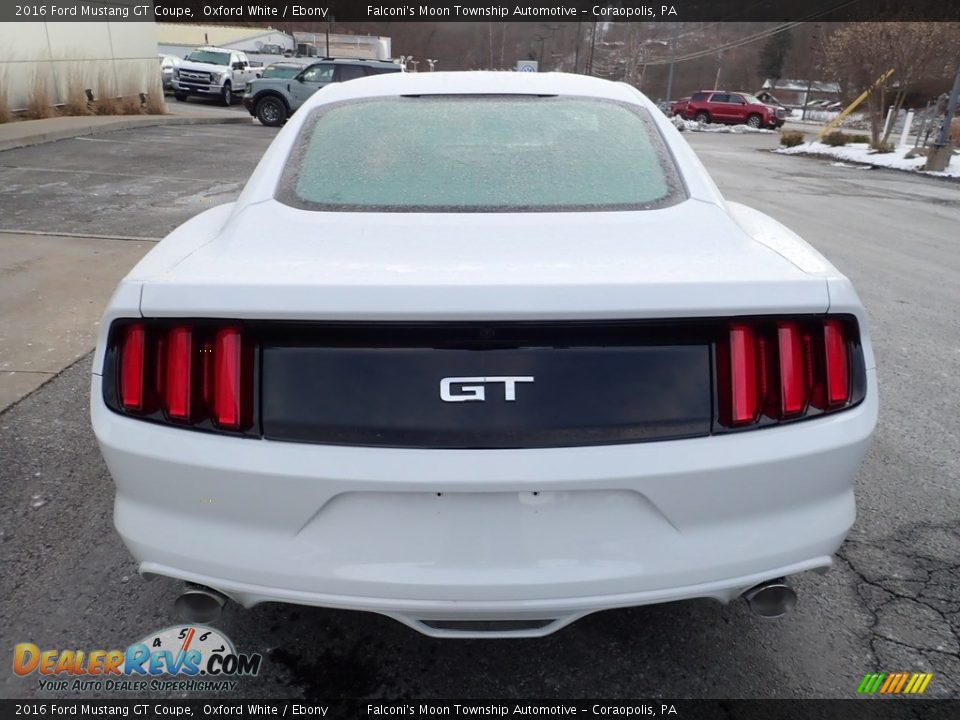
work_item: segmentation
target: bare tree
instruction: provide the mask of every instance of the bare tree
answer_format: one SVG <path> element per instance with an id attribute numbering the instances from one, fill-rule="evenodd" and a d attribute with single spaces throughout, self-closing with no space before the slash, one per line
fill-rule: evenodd
<path id="1" fill-rule="evenodd" d="M 960 23 L 916 22 L 862 22 L 845 24 L 835 31 L 826 45 L 824 63 L 825 69 L 841 86 L 849 100 L 868 89 L 883 73 L 892 68 L 895 72 L 885 86 L 871 93 L 868 99 L 868 110 L 873 144 L 878 147 L 887 143 L 892 126 L 881 136 L 884 111 L 891 92 L 894 111 L 900 111 L 910 86 L 923 79 L 943 73 L 944 65 L 960 51 Z"/>

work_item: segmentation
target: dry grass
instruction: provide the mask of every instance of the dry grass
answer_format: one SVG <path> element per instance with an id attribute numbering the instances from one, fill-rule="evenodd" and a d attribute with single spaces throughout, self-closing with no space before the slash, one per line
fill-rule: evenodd
<path id="1" fill-rule="evenodd" d="M 121 105 L 115 93 L 115 87 L 108 71 L 101 71 L 98 76 L 96 86 L 95 99 L 93 105 L 94 114 L 99 115 L 116 115 L 121 113 Z"/>
<path id="2" fill-rule="evenodd" d="M 159 78 L 155 78 L 148 87 L 146 103 L 143 110 L 148 114 L 153 115 L 161 115 L 166 114 L 166 105 L 161 81 Z"/>
<path id="3" fill-rule="evenodd" d="M 65 101 L 60 109 L 62 115 L 79 116 L 91 115 L 91 111 L 88 104 L 85 92 L 85 82 L 83 74 L 81 70 L 77 68 L 73 68 L 68 75 L 65 96 Z"/>
<path id="4" fill-rule="evenodd" d="M 4 123 L 9 122 L 14 118 L 9 104 L 8 88 L 6 72 L 4 71 L 0 76 L 0 123 Z"/>
<path id="5" fill-rule="evenodd" d="M 121 113 L 125 115 L 138 115 L 143 113 L 143 105 L 140 98 L 141 88 L 138 78 L 132 73 L 128 72 L 124 76 L 121 82 L 121 97 L 120 101 Z"/>
<path id="6" fill-rule="evenodd" d="M 960 116 L 953 119 L 951 125 L 949 135 L 950 140 L 957 145 L 960 146 Z"/>
<path id="7" fill-rule="evenodd" d="M 56 114 L 52 106 L 51 83 L 49 74 L 47 70 L 38 68 L 34 73 L 28 93 L 24 117 L 28 119 L 42 119 L 52 117 Z"/>
<path id="8" fill-rule="evenodd" d="M 133 95 L 124 95 L 120 100 L 120 114 L 127 115 L 138 115 L 143 113 L 143 108 L 140 99 L 139 94 Z"/>

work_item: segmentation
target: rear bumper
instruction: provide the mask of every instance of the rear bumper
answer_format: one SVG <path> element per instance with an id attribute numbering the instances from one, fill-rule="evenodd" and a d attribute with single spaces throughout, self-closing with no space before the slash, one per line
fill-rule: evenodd
<path id="1" fill-rule="evenodd" d="M 117 487 L 114 522 L 142 571 L 197 582 L 219 590 L 246 606 L 273 601 L 380 612 L 433 635 L 472 634 L 427 628 L 425 620 L 551 620 L 549 624 L 522 634 L 541 635 L 596 610 L 701 597 L 727 601 L 765 579 L 826 567 L 855 519 L 853 483 L 877 418 L 875 371 L 869 370 L 867 396 L 861 405 L 842 413 L 788 426 L 713 437 L 614 446 L 508 450 L 415 450 L 314 445 L 233 438 L 180 430 L 121 417 L 103 406 L 99 375 L 92 378 L 93 427 Z"/>

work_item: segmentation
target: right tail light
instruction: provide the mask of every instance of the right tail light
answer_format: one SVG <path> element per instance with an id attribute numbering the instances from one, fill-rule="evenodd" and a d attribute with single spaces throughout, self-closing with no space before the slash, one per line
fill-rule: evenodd
<path id="1" fill-rule="evenodd" d="M 716 347 L 717 395 L 717 423 L 724 428 L 744 428 L 791 420 L 840 410 L 855 404 L 862 398 L 862 356 L 855 319 L 846 317 L 758 319 L 731 322 L 727 324 Z"/>

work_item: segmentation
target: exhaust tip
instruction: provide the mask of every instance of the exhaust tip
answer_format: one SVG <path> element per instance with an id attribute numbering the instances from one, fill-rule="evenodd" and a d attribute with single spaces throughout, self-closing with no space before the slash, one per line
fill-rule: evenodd
<path id="1" fill-rule="evenodd" d="M 760 617 L 770 619 L 776 619 L 784 616 L 794 608 L 797 602 L 797 593 L 780 578 L 762 583 L 746 591 L 743 595 L 751 610 Z"/>
<path id="2" fill-rule="evenodd" d="M 174 607 L 175 612 L 181 620 L 204 624 L 216 621 L 220 616 L 227 599 L 223 594 L 207 587 L 196 585 L 191 585 L 175 600 Z"/>

